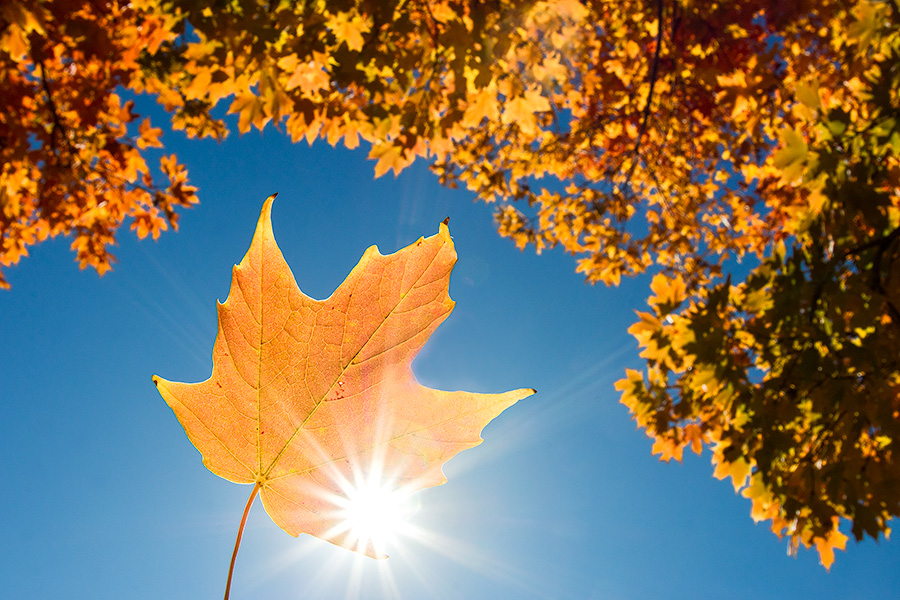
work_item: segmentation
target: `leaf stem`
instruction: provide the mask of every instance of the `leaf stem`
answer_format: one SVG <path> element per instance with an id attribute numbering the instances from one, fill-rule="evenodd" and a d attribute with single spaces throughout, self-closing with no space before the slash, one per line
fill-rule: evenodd
<path id="1" fill-rule="evenodd" d="M 258 493 L 261 486 L 261 482 L 257 481 L 246 504 L 242 517 L 237 535 L 235 544 L 229 568 L 225 592 L 224 596 L 224 600 L 229 599 L 232 576 L 237 554 L 239 549 L 243 531 L 250 509 Z"/>

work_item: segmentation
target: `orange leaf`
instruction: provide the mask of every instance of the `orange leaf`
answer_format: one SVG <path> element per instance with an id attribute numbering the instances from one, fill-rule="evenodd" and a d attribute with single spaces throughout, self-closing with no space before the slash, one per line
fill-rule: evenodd
<path id="1" fill-rule="evenodd" d="M 254 94 L 249 92 L 237 95 L 227 111 L 230 113 L 239 113 L 238 131 L 242 134 L 248 132 L 252 124 L 256 125 L 258 129 L 262 130 L 269 118 L 265 113 L 262 100 Z"/>
<path id="2" fill-rule="evenodd" d="M 679 462 L 681 462 L 683 457 L 683 447 L 671 439 L 665 438 L 656 438 L 652 447 L 652 455 L 660 454 L 660 461 L 668 462 L 673 458 Z"/>
<path id="3" fill-rule="evenodd" d="M 695 423 L 690 423 L 684 426 L 684 430 L 685 440 L 690 443 L 691 449 L 698 455 L 702 454 L 703 440 L 702 430 L 699 425 Z"/>
<path id="4" fill-rule="evenodd" d="M 355 51 L 360 51 L 363 47 L 365 41 L 363 35 L 371 30 L 371 26 L 368 18 L 354 13 L 337 13 L 330 18 L 327 25 L 332 29 L 338 41 L 346 43 L 349 49 Z"/>
<path id="5" fill-rule="evenodd" d="M 152 127 L 149 118 L 145 118 L 139 126 L 139 136 L 136 142 L 137 147 L 142 149 L 150 147 L 155 148 L 162 147 L 162 143 L 158 140 L 162 133 L 161 128 L 156 128 Z"/>
<path id="6" fill-rule="evenodd" d="M 819 555 L 820 562 L 828 571 L 835 560 L 834 549 L 845 550 L 848 536 L 839 531 L 838 526 L 838 519 L 834 518 L 834 527 L 825 538 L 819 537 L 814 538 L 816 549 Z"/>
<path id="7" fill-rule="evenodd" d="M 304 92 L 309 93 L 328 89 L 330 82 L 329 76 L 322 66 L 313 61 L 309 62 L 301 63 L 294 68 L 291 76 L 285 85 L 285 89 L 289 91 L 298 87 Z"/>
<path id="8" fill-rule="evenodd" d="M 445 483 L 442 465 L 458 452 L 481 443 L 480 432 L 487 423 L 517 401 L 535 392 L 529 388 L 498 394 L 437 391 L 418 384 L 409 365 L 436 327 L 450 314 L 454 304 L 448 295 L 449 276 L 457 257 L 446 225 L 442 224 L 437 235 L 416 242 L 392 255 L 382 256 L 373 245 L 328 300 L 314 300 L 301 293 L 273 237 L 270 214 L 273 196 L 265 202 L 249 252 L 233 270 L 231 293 L 225 303 L 218 306 L 219 328 L 213 351 L 213 373 L 207 381 L 191 384 L 172 382 L 154 376 L 155 383 L 212 472 L 231 481 L 259 485 L 263 505 L 276 524 L 292 535 L 307 533 L 346 548 L 379 557 L 381 551 L 349 532 L 341 510 L 354 485 L 380 472 L 396 486 L 409 491 Z"/>

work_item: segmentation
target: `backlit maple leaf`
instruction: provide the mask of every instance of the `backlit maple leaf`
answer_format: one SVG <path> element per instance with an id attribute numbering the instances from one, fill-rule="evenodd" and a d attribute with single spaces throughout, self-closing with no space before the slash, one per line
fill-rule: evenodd
<path id="1" fill-rule="evenodd" d="M 380 551 L 353 538 L 342 521 L 348 486 L 378 471 L 395 486 L 412 490 L 445 483 L 441 466 L 456 453 L 481 443 L 480 430 L 503 410 L 535 391 L 527 388 L 500 394 L 437 391 L 418 384 L 409 364 L 439 324 L 450 314 L 454 304 L 448 295 L 449 276 L 457 257 L 446 224 L 441 224 L 438 234 L 418 241 L 392 255 L 382 256 L 373 245 L 328 300 L 313 300 L 300 291 L 273 237 L 271 222 L 272 196 L 265 202 L 250 249 L 233 273 L 231 292 L 225 303 L 218 306 L 219 328 L 213 351 L 213 373 L 207 381 L 192 384 L 172 382 L 154 376 L 155 383 L 212 472 L 233 482 L 255 484 L 267 512 L 278 525 L 293 536 L 306 532 L 335 544 L 374 556 Z"/>

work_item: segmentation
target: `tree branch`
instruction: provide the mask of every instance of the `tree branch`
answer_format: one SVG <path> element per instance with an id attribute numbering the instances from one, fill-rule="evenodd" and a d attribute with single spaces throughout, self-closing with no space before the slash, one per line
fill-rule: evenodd
<path id="1" fill-rule="evenodd" d="M 632 154 L 637 158 L 638 156 L 643 136 L 646 132 L 653 100 L 654 89 L 658 74 L 658 68 L 663 36 L 663 0 L 657 0 L 657 18 L 658 22 L 656 40 L 656 45 L 649 78 L 649 88 L 647 97 L 643 111 L 642 121 Z M 632 173 L 636 164 L 636 160 L 631 167 Z"/>
<path id="2" fill-rule="evenodd" d="M 40 69 L 40 74 L 42 87 L 47 99 L 47 106 L 50 111 L 52 119 L 51 140 L 50 142 L 53 149 L 58 151 L 59 147 L 57 142 L 58 138 L 62 139 L 70 158 L 74 156 L 74 152 L 70 144 L 64 127 L 61 121 L 46 74 L 46 69 L 42 59 L 35 59 L 32 52 L 32 59 Z M 64 163 L 67 168 L 69 165 Z"/>
<path id="3" fill-rule="evenodd" d="M 656 45 L 652 62 L 650 66 L 649 83 L 649 89 L 642 113 L 641 124 L 632 153 L 633 161 L 625 178 L 625 183 L 621 186 L 616 186 L 623 190 L 630 185 L 630 181 L 640 159 L 640 148 L 642 143 L 642 139 L 647 129 L 653 101 L 654 90 L 658 75 L 659 60 L 663 38 L 663 15 L 664 7 L 663 0 L 657 0 L 657 22 Z M 621 162 L 619 167 L 615 170 L 617 171 L 622 167 Z"/>

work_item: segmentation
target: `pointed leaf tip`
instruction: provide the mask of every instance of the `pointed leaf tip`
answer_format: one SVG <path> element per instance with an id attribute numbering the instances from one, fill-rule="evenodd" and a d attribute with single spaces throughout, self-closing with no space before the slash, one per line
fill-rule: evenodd
<path id="1" fill-rule="evenodd" d="M 449 217 L 440 222 L 438 235 L 445 236 L 447 239 L 453 241 L 449 233 L 449 229 L 448 225 L 449 221 Z"/>

